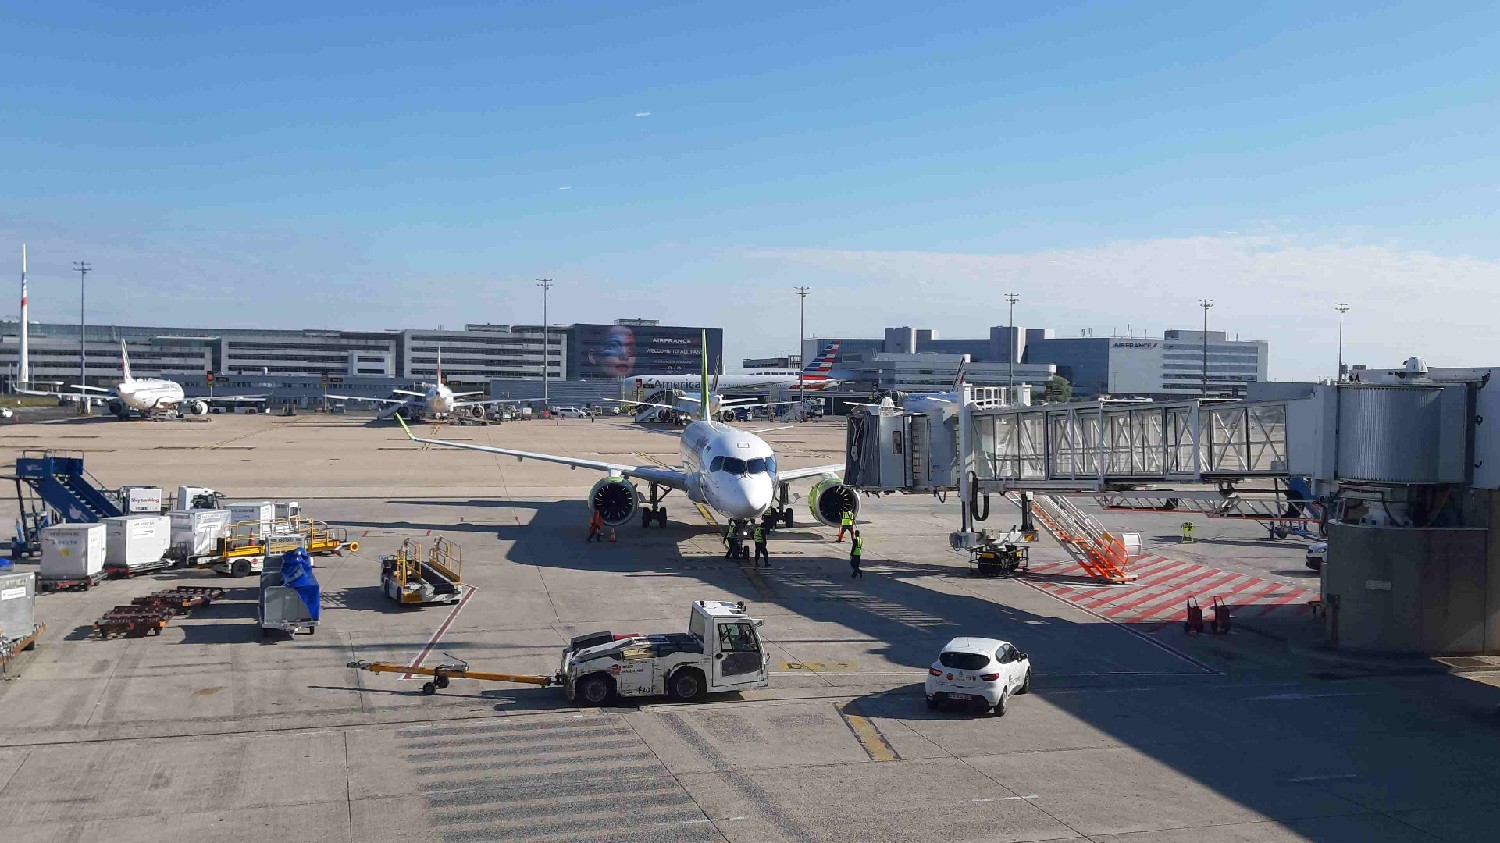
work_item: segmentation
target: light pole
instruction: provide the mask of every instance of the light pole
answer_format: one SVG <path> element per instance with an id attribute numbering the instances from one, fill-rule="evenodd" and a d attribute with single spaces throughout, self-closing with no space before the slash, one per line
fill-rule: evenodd
<path id="1" fill-rule="evenodd" d="M 810 291 L 810 286 L 798 286 L 794 288 L 799 296 L 799 344 L 798 348 L 799 368 L 798 379 L 800 408 L 798 416 L 805 419 L 807 410 L 805 400 L 805 356 L 803 348 L 805 341 L 805 300 Z"/>
<path id="2" fill-rule="evenodd" d="M 1210 299 L 1200 299 L 1199 304 L 1203 309 L 1202 356 L 1202 397 L 1206 398 L 1208 394 L 1208 317 L 1209 311 L 1214 305 L 1214 301 Z"/>
<path id="3" fill-rule="evenodd" d="M 549 393 L 550 378 L 549 373 L 549 360 L 550 356 L 548 310 L 548 292 L 554 285 L 551 278 L 538 279 L 537 285 L 543 289 L 544 307 L 544 318 L 542 342 L 543 346 L 542 357 L 544 391 L 543 402 L 543 412 L 548 413 L 550 408 Z"/>
<path id="4" fill-rule="evenodd" d="M 86 276 L 91 269 L 91 264 L 85 261 L 74 261 L 73 266 L 74 270 L 80 272 L 80 387 L 86 385 L 86 359 L 85 336 L 85 310 Z"/>
<path id="5" fill-rule="evenodd" d="M 1006 293 L 1005 297 L 1009 306 L 1008 346 L 1007 352 L 1008 364 L 1008 372 L 1006 405 L 1014 404 L 1014 364 L 1018 343 L 1014 331 L 1014 306 L 1021 296 L 1017 293 Z"/>
<path id="6" fill-rule="evenodd" d="M 1342 333 L 1344 322 L 1344 315 L 1349 311 L 1350 307 L 1347 303 L 1342 303 L 1335 304 L 1335 308 L 1339 315 L 1338 326 L 1338 365 L 1336 382 L 1344 382 L 1344 369 L 1342 361 Z"/>

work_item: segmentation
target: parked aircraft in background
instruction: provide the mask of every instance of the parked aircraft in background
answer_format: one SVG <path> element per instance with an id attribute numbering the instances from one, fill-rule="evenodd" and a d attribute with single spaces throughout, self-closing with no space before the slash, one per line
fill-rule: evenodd
<path id="1" fill-rule="evenodd" d="M 197 415 L 207 414 L 211 404 L 250 403 L 265 403 L 265 395 L 196 397 L 186 398 L 182 385 L 174 381 L 158 378 L 133 378 L 125 342 L 120 342 L 123 380 L 111 389 L 84 385 L 68 385 L 79 392 L 28 390 L 17 390 L 22 394 L 51 396 L 91 401 L 104 401 L 109 412 L 121 419 L 128 419 L 132 411 L 146 417 Z"/>
<path id="2" fill-rule="evenodd" d="M 520 403 L 518 399 L 498 399 L 468 400 L 473 396 L 485 394 L 481 391 L 456 393 L 443 382 L 441 370 L 441 349 L 437 351 L 436 384 L 418 384 L 427 388 L 422 391 L 395 389 L 393 393 L 408 397 L 398 398 L 375 398 L 326 394 L 325 398 L 347 401 L 351 400 L 372 401 L 389 405 L 377 417 L 388 418 L 397 414 L 416 420 L 439 420 L 462 414 L 467 414 L 479 417 L 484 415 L 486 406 L 509 403 Z"/>

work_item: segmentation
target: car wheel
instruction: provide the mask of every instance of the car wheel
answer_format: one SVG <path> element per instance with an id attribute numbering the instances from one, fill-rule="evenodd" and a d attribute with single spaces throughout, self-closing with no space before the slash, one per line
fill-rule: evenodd
<path id="1" fill-rule="evenodd" d="M 997 717 L 1002 717 L 1006 714 L 1008 707 L 1008 692 L 1003 691 L 997 703 L 994 707 L 994 715 Z"/>
<path id="2" fill-rule="evenodd" d="M 1023 679 L 1023 683 L 1016 691 L 1017 694 L 1026 694 L 1030 692 L 1030 686 L 1032 675 L 1031 669 L 1029 667 Z"/>
<path id="3" fill-rule="evenodd" d="M 938 700 L 931 696 L 925 696 L 926 708 L 929 710 L 935 710 L 939 708 L 939 704 Z"/>
<path id="4" fill-rule="evenodd" d="M 424 695 L 435 695 L 437 691 L 437 688 L 434 682 L 430 681 L 424 683 L 421 689 L 421 693 Z"/>
<path id="5" fill-rule="evenodd" d="M 669 696 L 673 699 L 684 702 L 696 701 L 706 693 L 706 685 L 703 674 L 695 669 L 684 669 L 676 673 L 671 679 L 668 689 Z"/>
<path id="6" fill-rule="evenodd" d="M 250 563 L 245 560 L 237 560 L 231 564 L 231 576 L 242 578 L 250 574 Z"/>
<path id="7" fill-rule="evenodd" d="M 593 706 L 602 706 L 609 702 L 614 693 L 613 682 L 603 674 L 591 674 L 580 679 L 575 686 L 575 697 L 586 704 Z"/>

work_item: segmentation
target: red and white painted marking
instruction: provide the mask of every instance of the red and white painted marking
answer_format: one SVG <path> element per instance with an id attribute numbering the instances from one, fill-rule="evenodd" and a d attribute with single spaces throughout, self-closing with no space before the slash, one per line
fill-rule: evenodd
<path id="1" fill-rule="evenodd" d="M 1243 619 L 1290 616 L 1310 612 L 1309 601 L 1317 600 L 1317 593 L 1294 585 L 1159 556 L 1146 556 L 1133 563 L 1130 570 L 1138 576 L 1136 582 L 1108 587 L 1090 580 L 1073 561 L 1040 562 L 1030 565 L 1031 576 L 1018 578 L 1028 585 L 1107 620 L 1124 624 L 1151 624 L 1153 629 L 1185 621 L 1187 598 L 1195 597 L 1208 615 L 1211 598 L 1220 596 L 1231 608 L 1232 618 Z"/>

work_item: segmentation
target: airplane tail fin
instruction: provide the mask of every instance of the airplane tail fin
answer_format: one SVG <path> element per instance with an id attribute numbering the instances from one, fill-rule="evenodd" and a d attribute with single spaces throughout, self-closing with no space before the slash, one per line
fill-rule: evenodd
<path id="1" fill-rule="evenodd" d="M 823 355 L 817 359 L 809 362 L 803 370 L 808 373 L 826 373 L 831 371 L 840 346 L 840 340 L 833 340 L 825 350 Z"/>
<path id="2" fill-rule="evenodd" d="M 702 333 L 701 341 L 702 355 L 701 365 L 700 392 L 701 403 L 700 408 L 700 418 L 705 421 L 711 420 L 711 411 L 710 390 L 708 349 L 705 329 Z"/>
<path id="3" fill-rule="evenodd" d="M 124 381 L 129 382 L 134 380 L 131 371 L 125 339 L 121 339 L 120 344 L 122 359 L 122 368 Z"/>
<path id="4" fill-rule="evenodd" d="M 960 362 L 957 370 L 955 379 L 951 391 L 957 392 L 965 382 L 965 371 L 967 363 L 967 358 L 963 358 Z"/>

